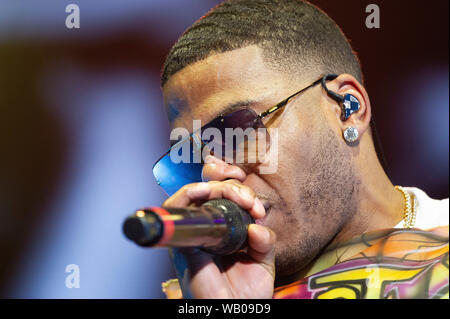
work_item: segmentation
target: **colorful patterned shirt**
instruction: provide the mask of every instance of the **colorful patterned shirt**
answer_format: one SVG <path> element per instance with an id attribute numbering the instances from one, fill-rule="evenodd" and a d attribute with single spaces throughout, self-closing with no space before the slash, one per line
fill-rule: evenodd
<path id="1" fill-rule="evenodd" d="M 361 236 L 326 252 L 323 259 L 328 260 L 332 257 L 336 260 L 335 264 L 291 284 L 277 288 L 274 294 L 274 299 L 334 299 L 338 298 L 351 299 L 399 299 L 404 298 L 449 299 L 449 240 L 449 226 L 443 226 L 426 231 L 415 229 L 392 229 Z M 360 252 L 350 257 L 347 252 L 353 250 Z"/>

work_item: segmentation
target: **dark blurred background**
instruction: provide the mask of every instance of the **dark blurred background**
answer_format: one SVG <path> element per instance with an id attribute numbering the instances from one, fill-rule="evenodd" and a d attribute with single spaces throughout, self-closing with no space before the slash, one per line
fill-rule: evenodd
<path id="1" fill-rule="evenodd" d="M 0 0 L 0 296 L 16 298 L 162 298 L 161 282 L 174 276 L 166 250 L 146 250 L 135 246 L 122 236 L 121 224 L 125 216 L 141 206 L 160 205 L 165 197 L 154 181 L 151 169 L 154 162 L 168 147 L 169 128 L 162 106 L 158 76 L 168 51 L 181 32 L 220 1 L 195 0 L 72 0 Z M 449 150 L 448 1 L 314 0 L 316 4 L 335 20 L 349 38 L 361 61 L 368 91 L 391 178 L 394 184 L 420 187 L 435 199 L 448 197 Z M 80 29 L 67 29 L 65 7 L 71 3 L 79 4 L 81 19 Z M 366 29 L 366 5 L 376 3 L 381 10 L 380 29 Z M 77 264 L 80 269 L 80 288 L 67 289 L 65 285 L 67 264 Z"/>

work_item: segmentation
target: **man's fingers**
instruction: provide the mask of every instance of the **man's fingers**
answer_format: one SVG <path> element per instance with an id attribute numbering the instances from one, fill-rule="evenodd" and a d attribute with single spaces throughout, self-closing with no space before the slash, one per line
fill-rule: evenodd
<path id="1" fill-rule="evenodd" d="M 238 167 L 225 162 L 213 156 L 209 155 L 205 157 L 205 163 L 203 167 L 202 174 L 202 181 L 222 181 L 228 179 L 234 179 L 238 180 L 242 182 L 246 179 L 246 173 L 242 169 Z"/>
<path id="2" fill-rule="evenodd" d="M 259 263 L 275 278 L 275 248 L 276 236 L 274 232 L 268 228 L 261 225 L 251 224 L 248 230 L 248 253 L 255 261 Z"/>
<path id="3" fill-rule="evenodd" d="M 163 207 L 186 207 L 193 203 L 219 198 L 225 198 L 234 202 L 250 213 L 253 218 L 258 219 L 265 217 L 265 209 L 261 202 L 256 196 L 255 192 L 248 187 L 235 180 L 227 180 L 229 181 L 221 182 L 213 181 L 206 183 L 196 183 L 187 185 L 178 190 L 174 195 L 164 202 Z"/>
<path id="4" fill-rule="evenodd" d="M 177 275 L 178 278 L 185 297 L 191 296 L 195 296 L 195 298 L 229 298 L 228 290 L 224 288 L 226 284 L 221 274 L 220 270 L 215 263 L 212 255 L 197 248 L 177 248 L 172 250 L 172 261 L 176 269 Z"/>
<path id="5" fill-rule="evenodd" d="M 180 208 L 189 206 L 190 204 L 203 199 L 206 200 L 208 199 L 211 192 L 211 186 L 207 183 L 195 183 L 189 184 L 184 186 L 180 189 L 163 203 L 162 207 L 167 207 Z"/>

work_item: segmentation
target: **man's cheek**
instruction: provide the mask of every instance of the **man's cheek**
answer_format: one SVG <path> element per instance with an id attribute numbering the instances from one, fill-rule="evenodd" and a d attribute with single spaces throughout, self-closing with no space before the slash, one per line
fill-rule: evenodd
<path id="1" fill-rule="evenodd" d="M 278 130 L 279 129 L 275 128 L 270 130 L 270 147 L 267 153 L 265 154 L 263 164 L 258 166 L 259 173 L 260 175 L 269 174 L 273 174 L 277 173 L 280 153 L 279 152 L 279 137 Z"/>

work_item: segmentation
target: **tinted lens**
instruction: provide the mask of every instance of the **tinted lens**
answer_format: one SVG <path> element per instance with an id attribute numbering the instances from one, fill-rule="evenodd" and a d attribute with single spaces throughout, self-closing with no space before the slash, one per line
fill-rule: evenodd
<path id="1" fill-rule="evenodd" d="M 191 135 L 190 137 L 185 140 L 174 145 L 153 167 L 153 173 L 157 182 L 169 196 L 173 195 L 178 190 L 185 185 L 197 182 L 201 182 L 202 165 L 201 160 L 201 147 L 199 140 L 196 136 Z"/>
<path id="2" fill-rule="evenodd" d="M 255 163 L 263 160 L 263 156 L 270 146 L 270 137 L 263 123 L 256 113 L 251 109 L 243 109 L 217 118 L 203 127 L 202 128 L 202 140 L 206 146 L 214 156 L 224 159 L 228 162 L 239 163 Z M 219 136 L 211 134 L 217 132 Z"/>
<path id="3" fill-rule="evenodd" d="M 269 148 L 270 144 L 270 137 L 263 123 L 256 113 L 250 109 L 243 109 L 215 119 L 206 125 L 197 133 L 193 134 L 189 137 L 173 146 L 153 167 L 153 173 L 157 182 L 165 191 L 170 196 L 172 195 L 182 187 L 190 183 L 201 182 L 202 165 L 202 153 L 209 153 L 215 156 L 223 159 L 230 163 L 254 163 L 261 162 L 263 158 L 261 154 L 265 154 Z M 198 138 L 201 133 L 202 139 Z"/>

